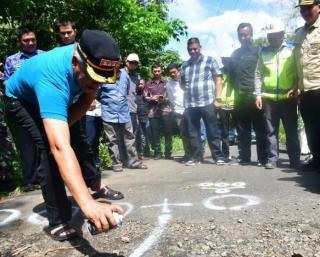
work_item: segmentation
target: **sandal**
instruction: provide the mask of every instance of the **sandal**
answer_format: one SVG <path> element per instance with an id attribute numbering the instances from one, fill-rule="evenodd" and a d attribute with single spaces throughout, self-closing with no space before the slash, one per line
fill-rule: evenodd
<path id="1" fill-rule="evenodd" d="M 98 192 L 97 193 L 98 198 L 103 198 L 111 200 L 119 200 L 124 198 L 124 196 L 121 192 L 117 191 L 114 190 L 107 186 L 106 186 Z"/>
<path id="2" fill-rule="evenodd" d="M 79 236 L 76 230 L 68 225 L 67 223 L 63 223 L 56 226 L 47 226 L 43 229 L 46 234 L 50 236 L 53 240 L 60 241 L 68 240 L 72 238 L 77 237 Z"/>

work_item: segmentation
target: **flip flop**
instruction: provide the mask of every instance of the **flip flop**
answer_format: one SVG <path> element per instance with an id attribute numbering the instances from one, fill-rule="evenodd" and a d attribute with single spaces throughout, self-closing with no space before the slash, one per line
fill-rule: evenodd
<path id="1" fill-rule="evenodd" d="M 70 226 L 66 223 L 63 223 L 56 226 L 47 226 L 43 228 L 44 232 L 54 240 L 57 241 L 61 241 L 68 240 L 72 238 L 77 237 L 79 236 L 76 230 Z"/>

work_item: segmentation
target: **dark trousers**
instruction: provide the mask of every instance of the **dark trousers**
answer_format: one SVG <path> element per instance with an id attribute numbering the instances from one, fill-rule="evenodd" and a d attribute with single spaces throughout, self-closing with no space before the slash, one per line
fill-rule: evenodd
<path id="1" fill-rule="evenodd" d="M 184 151 L 185 154 L 184 155 L 185 160 L 189 160 L 190 158 L 190 143 L 189 139 L 187 126 L 187 122 L 186 118 L 184 114 L 174 113 L 174 120 L 179 130 L 180 136 L 182 140 Z"/>
<path id="2" fill-rule="evenodd" d="M 99 141 L 102 129 L 102 121 L 101 117 L 100 117 L 85 115 L 85 129 L 87 136 L 89 145 L 91 146 L 93 153 L 96 165 L 99 166 L 100 162 L 99 157 Z"/>
<path id="3" fill-rule="evenodd" d="M 254 96 L 239 96 L 235 98 L 234 115 L 239 142 L 238 143 L 239 154 L 239 158 L 244 161 L 250 161 L 251 157 L 251 143 L 252 137 L 251 133 L 253 128 L 256 135 L 257 155 L 258 161 L 262 163 L 266 163 L 267 159 L 267 153 L 266 126 L 263 115 L 263 111 L 257 109 L 255 105 L 255 100 Z"/>
<path id="4" fill-rule="evenodd" d="M 130 112 L 131 123 L 132 125 L 133 132 L 136 138 L 138 129 L 138 124 L 137 113 L 134 113 Z"/>
<path id="5" fill-rule="evenodd" d="M 43 196 L 47 210 L 49 223 L 51 225 L 56 225 L 70 220 L 72 215 L 71 203 L 68 199 L 66 192 L 65 185 L 53 156 L 50 151 L 50 149 L 38 108 L 28 106 L 15 99 L 10 98 L 6 98 L 6 112 L 9 118 L 14 121 L 15 126 L 25 128 L 32 138 L 39 150 L 39 155 L 40 163 L 38 169 L 37 169 Z M 100 181 L 101 175 L 94 165 L 93 154 L 91 149 L 87 142 L 86 134 L 79 121 L 70 128 L 70 135 L 71 145 L 79 162 L 84 179 L 88 187 L 91 186 Z"/>
<path id="6" fill-rule="evenodd" d="M 165 156 L 171 156 L 172 152 L 172 114 L 170 113 L 166 115 L 162 115 L 161 117 L 149 118 L 151 128 L 152 140 L 154 151 L 154 155 L 161 155 L 161 147 L 160 143 L 161 133 L 161 128 L 163 128 L 164 135 L 165 139 Z"/>
<path id="7" fill-rule="evenodd" d="M 267 129 L 268 151 L 268 162 L 276 163 L 278 159 L 278 147 L 279 141 L 278 137 L 280 121 L 280 118 L 283 124 L 286 136 L 286 145 L 289 158 L 291 166 L 298 165 L 300 161 L 300 145 L 298 137 L 298 129 L 297 100 L 295 98 L 291 99 L 278 101 L 267 100 L 263 99 L 264 114 L 266 121 Z"/>
<path id="8" fill-rule="evenodd" d="M 138 127 L 137 146 L 138 155 L 140 156 L 144 156 L 149 157 L 150 155 L 150 145 L 149 138 L 151 133 L 150 132 L 150 125 L 148 119 L 146 122 L 142 121 L 139 121 Z"/>
<path id="9" fill-rule="evenodd" d="M 190 143 L 191 151 L 190 149 L 191 160 L 198 161 L 200 160 L 200 130 L 201 128 L 200 121 L 202 117 L 206 130 L 208 143 L 211 153 L 213 159 L 216 160 L 223 159 L 220 143 L 220 133 L 217 124 L 215 110 L 213 104 L 211 104 L 203 107 L 191 107 L 186 109 L 185 114 L 187 122 L 188 131 Z"/>
<path id="10" fill-rule="evenodd" d="M 218 124 L 218 125 L 220 129 L 221 137 L 222 153 L 224 157 L 225 158 L 229 158 L 230 153 L 229 148 L 229 136 L 230 122 L 231 112 L 230 110 L 226 110 L 219 108 L 218 110 L 217 108 Z"/>
<path id="11" fill-rule="evenodd" d="M 39 184 L 37 177 L 38 157 L 37 148 L 32 138 L 24 127 L 14 125 L 14 121 L 8 117 L 8 124 L 18 151 L 21 163 L 22 173 L 22 185 L 24 186 L 28 184 Z"/>
<path id="12" fill-rule="evenodd" d="M 300 111 L 305 125 L 305 129 L 307 137 L 308 144 L 310 148 L 311 152 L 313 156 L 313 162 L 316 167 L 320 168 L 320 90 L 312 90 L 314 91 L 302 92 L 300 100 Z"/>
<path id="13" fill-rule="evenodd" d="M 21 161 L 22 174 L 23 176 L 22 185 L 33 184 L 38 184 L 37 173 L 38 160 L 37 149 L 35 144 L 33 140 L 25 128 L 18 126 L 12 130 L 14 134 L 14 138 L 16 139 L 16 145 L 19 152 L 19 156 Z"/>

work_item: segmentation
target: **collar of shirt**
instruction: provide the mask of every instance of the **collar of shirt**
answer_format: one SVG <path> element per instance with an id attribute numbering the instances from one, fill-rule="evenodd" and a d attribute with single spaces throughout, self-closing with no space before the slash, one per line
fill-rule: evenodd
<path id="1" fill-rule="evenodd" d="M 160 84 L 164 84 L 167 82 L 161 78 L 157 83 L 157 81 L 152 79 L 151 81 L 150 79 L 150 83 L 153 84 L 157 85 Z"/>
<path id="2" fill-rule="evenodd" d="M 191 58 L 188 60 L 188 64 L 190 65 L 194 65 L 199 63 L 203 61 L 203 59 L 204 57 L 201 53 L 200 56 L 198 60 L 194 63 Z"/>
<path id="3" fill-rule="evenodd" d="M 38 54 L 38 50 L 37 49 L 31 54 L 27 54 L 20 50 L 18 53 L 19 58 L 22 59 L 27 59 L 34 56 Z"/>

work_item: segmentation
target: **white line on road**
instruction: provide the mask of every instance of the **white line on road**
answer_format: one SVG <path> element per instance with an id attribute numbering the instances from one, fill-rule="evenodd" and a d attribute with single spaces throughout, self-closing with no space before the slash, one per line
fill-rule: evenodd
<path id="1" fill-rule="evenodd" d="M 128 257 L 139 257 L 141 256 L 147 251 L 157 242 L 164 230 L 166 225 L 170 220 L 171 219 L 171 215 L 169 214 L 163 214 L 158 217 L 159 226 L 155 228 L 149 237 Z"/>
<path id="2" fill-rule="evenodd" d="M 7 217 L 7 218 L 2 221 L 0 221 L 0 227 L 5 226 L 16 220 L 20 217 L 21 213 L 20 211 L 12 209 L 2 209 L 4 210 L 0 210 L 0 212 L 12 213 L 11 214 L 11 215 Z"/>
<path id="3" fill-rule="evenodd" d="M 229 194 L 227 195 L 221 195 L 210 197 L 204 200 L 203 201 L 204 206 L 210 209 L 215 210 L 227 210 L 225 209 L 232 210 L 240 210 L 244 208 L 246 208 L 253 205 L 257 205 L 260 204 L 261 200 L 258 197 L 250 195 L 234 194 Z M 246 203 L 241 205 L 237 205 L 230 207 L 223 206 L 214 204 L 214 200 L 215 201 L 219 199 L 223 199 L 226 198 L 242 198 L 246 200 Z"/>

